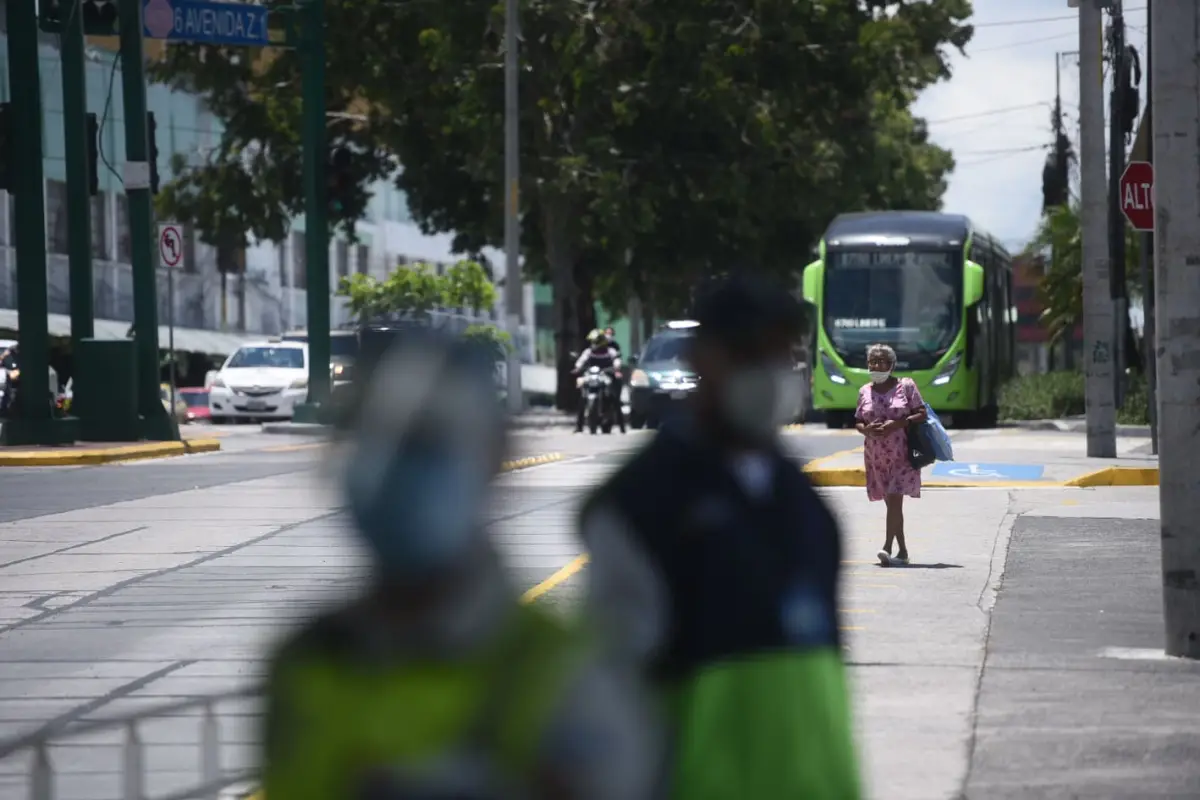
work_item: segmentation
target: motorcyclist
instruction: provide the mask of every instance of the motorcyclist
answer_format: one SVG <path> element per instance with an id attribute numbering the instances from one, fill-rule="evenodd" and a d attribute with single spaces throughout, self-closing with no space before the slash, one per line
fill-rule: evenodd
<path id="1" fill-rule="evenodd" d="M 613 346 L 605 333 L 601 331 L 594 331 L 590 341 L 590 346 L 577 359 L 573 373 L 580 376 L 592 367 L 598 367 L 602 370 L 611 371 L 614 383 L 609 387 L 610 401 L 615 404 L 618 424 L 622 433 L 626 433 L 626 423 L 620 401 L 619 389 L 622 363 L 619 350 Z M 577 415 L 575 432 L 580 433 L 583 429 L 585 409 L 581 403 Z"/>
<path id="2" fill-rule="evenodd" d="M 651 718 L 628 675 L 601 663 L 582 628 L 536 606 L 522 605 L 483 520 L 489 485 L 503 459 L 506 426 L 492 386 L 492 356 L 462 342 L 436 346 L 410 341 L 387 352 L 354 402 L 341 468 L 350 517 L 375 569 L 364 595 L 312 623 L 282 646 L 270 663 L 266 720 L 263 796 L 269 800 L 369 799 L 420 800 L 646 800 L 659 758 Z"/>

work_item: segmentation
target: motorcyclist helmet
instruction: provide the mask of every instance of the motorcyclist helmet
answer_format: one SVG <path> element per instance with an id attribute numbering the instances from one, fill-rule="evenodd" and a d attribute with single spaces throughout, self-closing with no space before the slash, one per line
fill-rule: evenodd
<path id="1" fill-rule="evenodd" d="M 608 349 L 610 343 L 608 337 L 602 332 L 598 332 L 591 341 L 592 347 L 596 351 Z"/>

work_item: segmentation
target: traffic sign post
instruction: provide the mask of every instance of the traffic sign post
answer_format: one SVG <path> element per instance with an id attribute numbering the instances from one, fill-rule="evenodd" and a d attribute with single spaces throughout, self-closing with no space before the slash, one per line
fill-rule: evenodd
<path id="1" fill-rule="evenodd" d="M 183 258 L 183 227 L 176 222 L 159 223 L 158 247 L 160 263 L 167 268 L 168 292 L 168 338 L 170 414 L 174 417 L 176 402 L 176 356 L 174 342 L 175 293 L 174 278 L 175 271 L 181 266 Z"/>
<path id="2" fill-rule="evenodd" d="M 1154 231 L 1154 170 L 1151 163 L 1142 161 L 1128 163 L 1120 179 L 1120 197 L 1121 211 L 1135 230 L 1149 232 Z"/>

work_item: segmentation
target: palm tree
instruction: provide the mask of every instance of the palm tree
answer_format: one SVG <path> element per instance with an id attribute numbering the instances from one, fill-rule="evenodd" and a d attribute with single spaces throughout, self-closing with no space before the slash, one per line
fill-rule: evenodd
<path id="1" fill-rule="evenodd" d="M 1033 237 L 1025 249 L 1025 255 L 1038 256 L 1049 253 L 1048 266 L 1039 287 L 1039 293 L 1044 309 L 1040 318 L 1047 329 L 1052 346 L 1082 322 L 1083 314 L 1082 281 L 1082 235 L 1079 206 L 1077 202 L 1049 208 L 1041 219 Z M 1142 294 L 1139 271 L 1130 265 L 1137 265 L 1140 249 L 1140 236 L 1126 226 L 1126 276 L 1127 292 L 1131 298 L 1140 298 Z M 1132 327 L 1127 317 L 1125 321 L 1126 354 L 1131 366 L 1140 369 L 1141 355 L 1133 335 Z"/>

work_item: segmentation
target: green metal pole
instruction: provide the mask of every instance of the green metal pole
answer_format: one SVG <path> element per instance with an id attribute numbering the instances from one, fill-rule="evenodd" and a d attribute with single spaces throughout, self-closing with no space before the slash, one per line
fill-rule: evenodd
<path id="1" fill-rule="evenodd" d="M 146 88 L 144 78 L 142 0 L 117 0 L 124 114 L 126 162 L 125 191 L 128 200 L 134 304 L 134 329 L 137 348 L 138 406 L 144 439 L 163 441 L 179 440 L 179 432 L 173 414 L 168 414 L 160 398 L 160 357 L 158 336 L 156 263 L 151 250 L 153 235 L 153 214 L 150 187 Z"/>
<path id="2" fill-rule="evenodd" d="M 41 88 L 40 84 L 36 0 L 7 0 L 8 55 L 12 111 L 15 121 L 12 132 L 15 216 L 14 240 L 17 253 L 17 295 L 21 376 L 20 381 L 21 411 L 18 419 L 6 421 L 3 426 L 5 444 L 55 444 L 55 430 L 49 398 L 47 266 L 44 207 Z"/>
<path id="3" fill-rule="evenodd" d="M 295 421 L 312 423 L 324 421 L 330 395 L 330 290 L 326 169 L 325 103 L 325 57 L 324 0 L 306 0 L 299 10 L 303 17 L 300 48 L 302 60 L 303 149 L 305 192 L 305 238 L 306 242 L 308 366 L 309 376 L 307 403 L 296 410 Z"/>
<path id="4" fill-rule="evenodd" d="M 65 161 L 67 184 L 69 284 L 72 353 L 75 365 L 79 363 L 80 341 L 94 337 L 93 282 L 90 227 L 91 219 L 87 133 L 85 42 L 82 7 L 84 0 L 69 0 L 65 5 L 66 23 L 60 38 Z M 72 415 L 79 418 L 88 412 L 76 399 L 72 401 Z M 75 397 L 86 401 L 88 390 L 79 391 L 81 380 L 75 379 Z"/>

